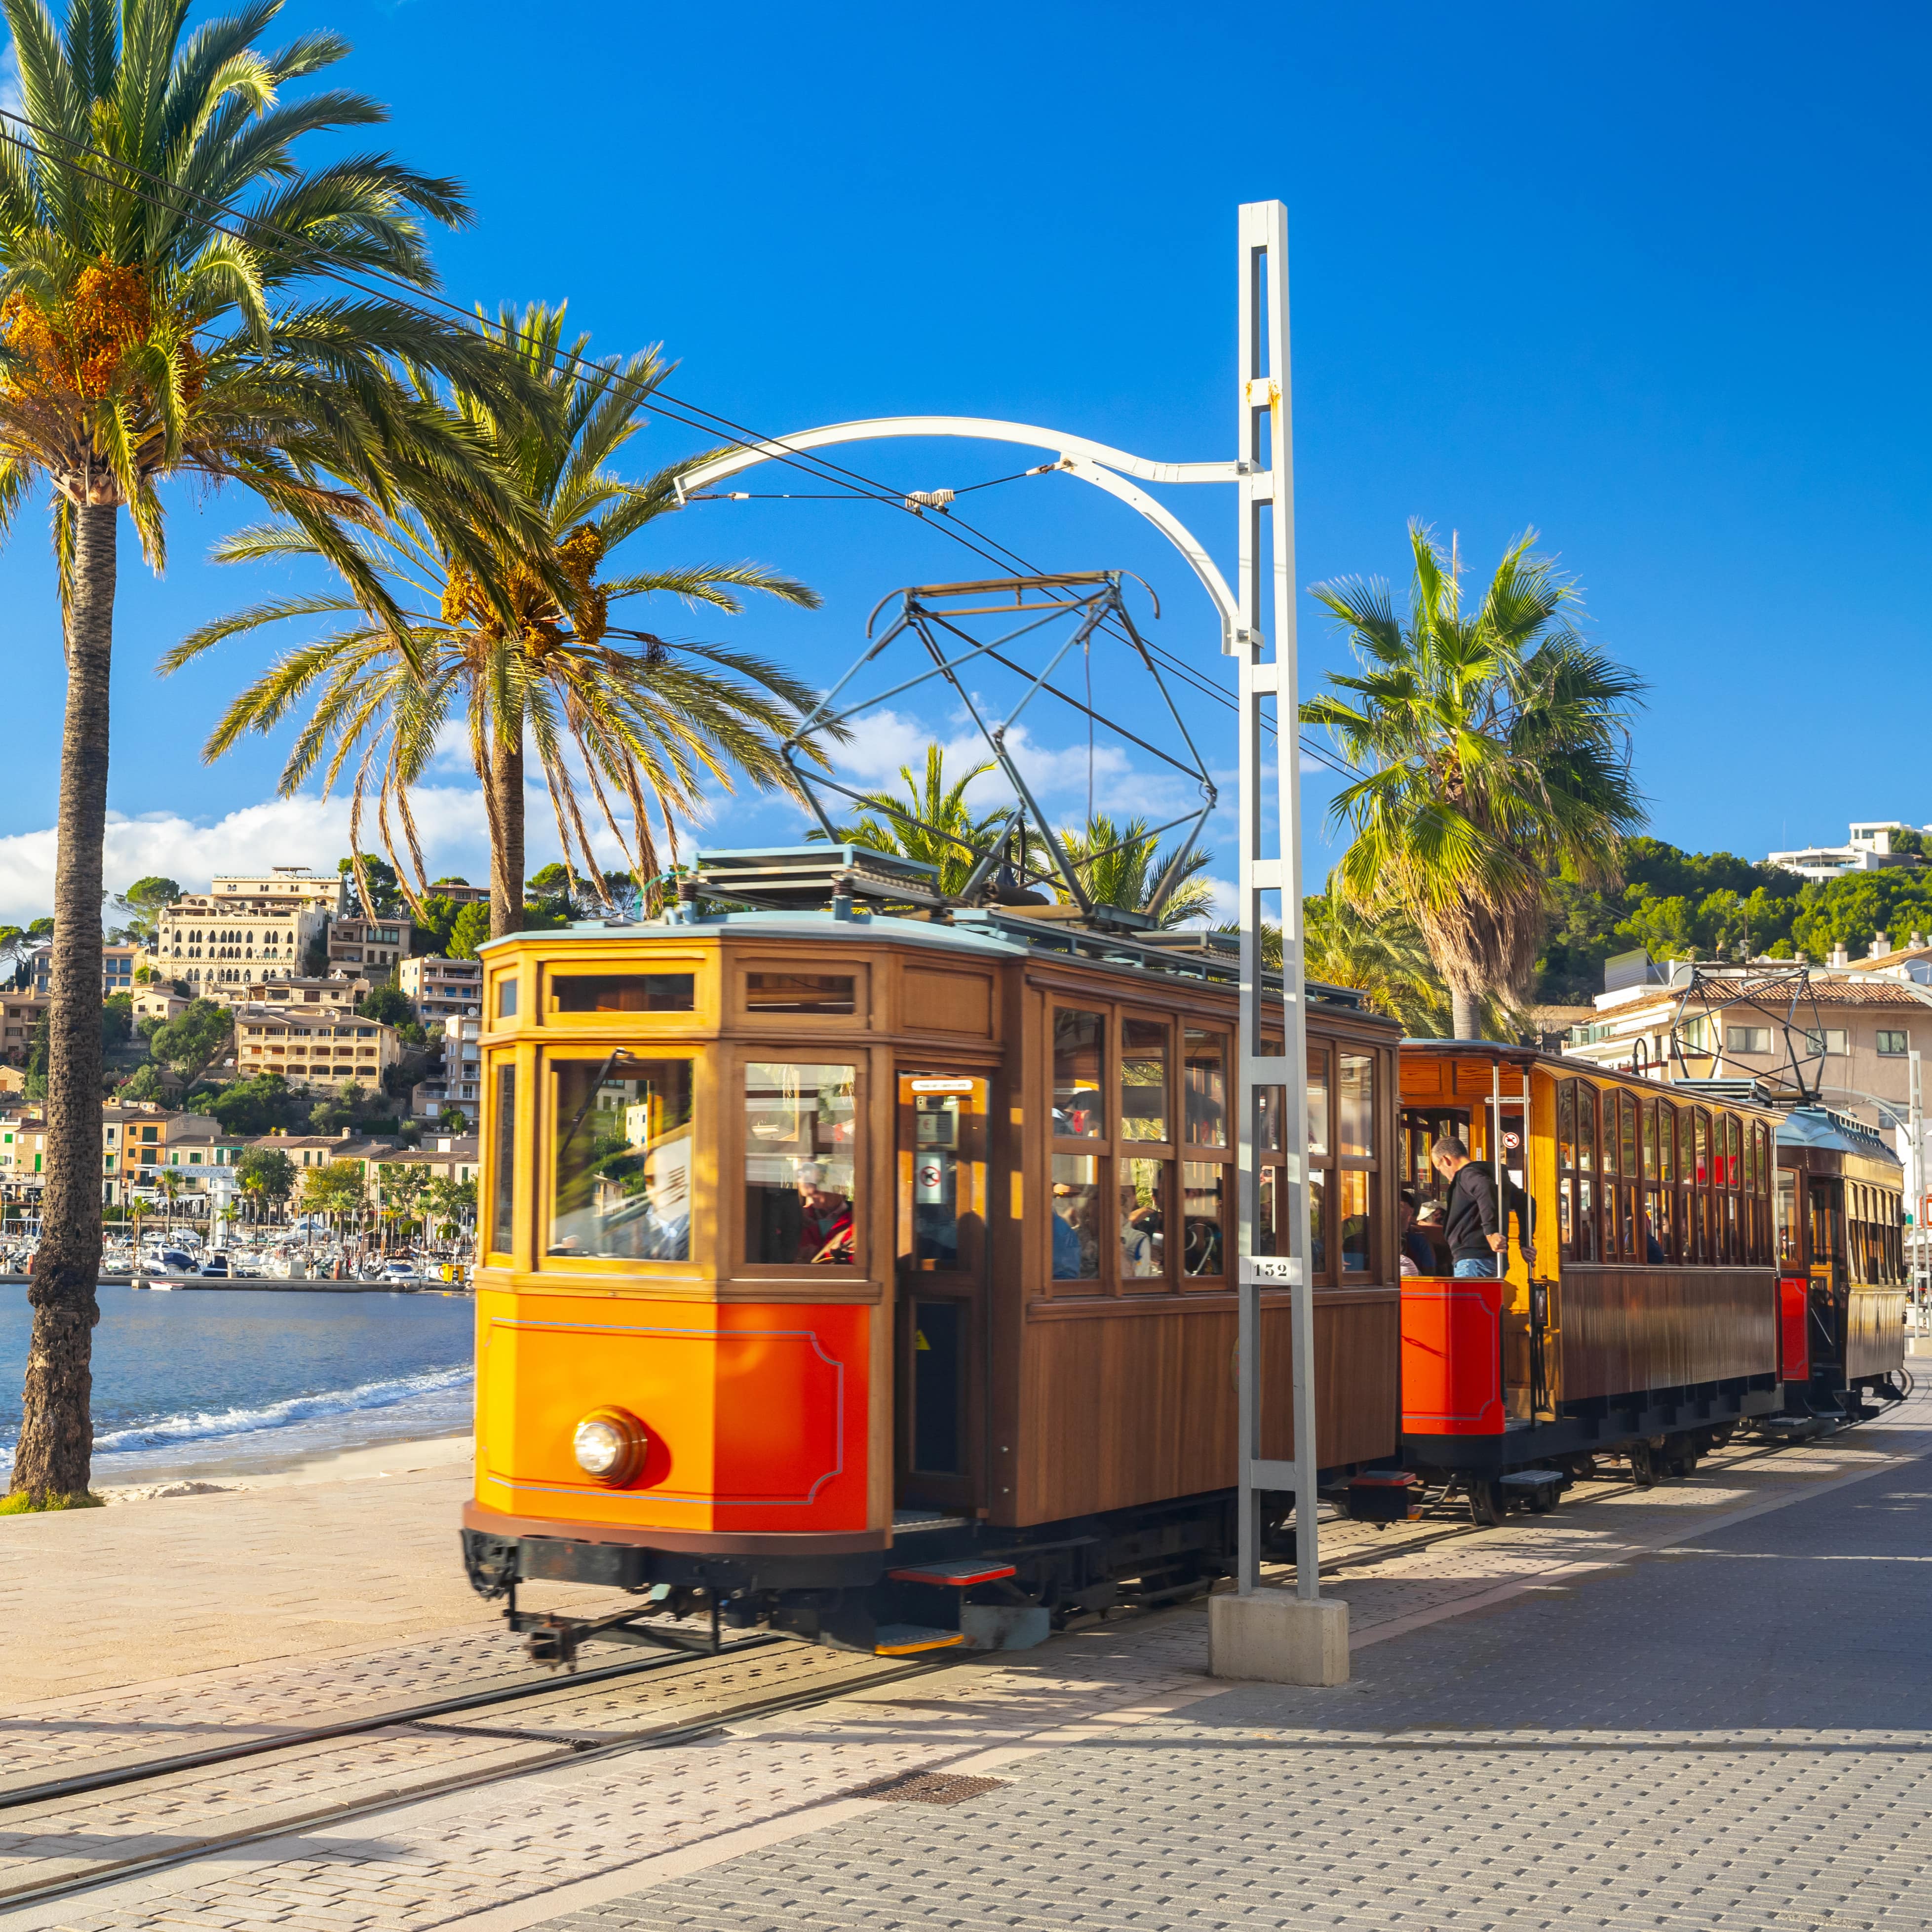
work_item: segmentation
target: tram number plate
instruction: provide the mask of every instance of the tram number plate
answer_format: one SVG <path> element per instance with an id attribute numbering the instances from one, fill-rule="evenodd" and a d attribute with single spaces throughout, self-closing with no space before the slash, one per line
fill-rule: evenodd
<path id="1" fill-rule="evenodd" d="M 1248 1256 L 1240 1260 L 1240 1280 L 1242 1286 L 1274 1286 L 1298 1285 L 1302 1276 L 1299 1262 L 1294 1257 Z"/>

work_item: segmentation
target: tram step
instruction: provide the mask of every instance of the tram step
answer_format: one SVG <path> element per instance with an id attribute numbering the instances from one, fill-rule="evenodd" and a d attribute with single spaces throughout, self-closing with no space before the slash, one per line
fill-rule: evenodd
<path id="1" fill-rule="evenodd" d="M 894 1569 L 887 1573 L 892 1580 L 962 1588 L 1013 1576 L 1016 1574 L 1015 1565 L 994 1562 L 964 1560 L 950 1563 Z"/>
<path id="2" fill-rule="evenodd" d="M 1552 1495 L 1560 1494 L 1565 1480 L 1562 1472 L 1552 1470 L 1528 1469 L 1505 1473 L 1499 1480 L 1507 1492 L 1534 1496 L 1547 1493 Z"/>
<path id="3" fill-rule="evenodd" d="M 964 1632 L 958 1630 L 947 1630 L 934 1628 L 903 1624 L 878 1626 L 874 1633 L 874 1653 L 882 1656 L 902 1656 L 959 1645 L 964 1641 Z"/>

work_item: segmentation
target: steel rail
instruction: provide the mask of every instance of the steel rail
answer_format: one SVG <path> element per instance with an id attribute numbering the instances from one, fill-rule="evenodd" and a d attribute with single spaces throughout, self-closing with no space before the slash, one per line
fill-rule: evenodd
<path id="1" fill-rule="evenodd" d="M 0 1812 L 222 1763 L 532 1698 L 560 1694 L 590 1684 L 654 1672 L 674 1665 L 708 1660 L 705 1654 L 677 1651 L 566 1676 L 460 1695 L 392 1711 L 180 1754 L 86 1772 L 26 1786 L 0 1787 Z M 710 1656 L 724 1657 L 791 1640 L 776 1634 L 761 1634 L 733 1642 Z"/>
<path id="2" fill-rule="evenodd" d="M 914 1664 L 889 1671 L 760 1699 L 644 1735 L 619 1736 L 602 1746 L 574 1744 L 532 1760 L 430 1780 L 226 1834 L 222 1834 L 22 1886 L 0 1888 L 0 1910 L 10 1911 L 130 1880 L 210 1856 L 360 1819 L 441 1796 L 484 1787 L 572 1765 L 597 1762 L 639 1751 L 687 1744 L 734 1725 L 828 1701 L 852 1689 L 890 1684 L 946 1668 L 959 1660 L 950 1653 L 939 1660 Z M 682 1657 L 671 1661 L 705 1661 Z"/>

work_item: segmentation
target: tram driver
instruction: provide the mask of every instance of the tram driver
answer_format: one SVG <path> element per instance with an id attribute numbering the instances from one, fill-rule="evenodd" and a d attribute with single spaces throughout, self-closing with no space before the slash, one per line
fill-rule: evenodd
<path id="1" fill-rule="evenodd" d="M 796 1168 L 795 1179 L 800 1206 L 800 1262 L 809 1264 L 850 1264 L 854 1254 L 854 1230 L 851 1203 L 848 1196 L 824 1186 L 824 1171 L 818 1162 L 803 1161 Z"/>

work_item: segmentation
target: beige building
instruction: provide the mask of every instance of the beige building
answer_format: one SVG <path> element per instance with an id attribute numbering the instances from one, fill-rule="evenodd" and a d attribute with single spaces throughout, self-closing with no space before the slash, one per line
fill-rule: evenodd
<path id="1" fill-rule="evenodd" d="M 408 954 L 413 926 L 406 915 L 394 920 L 370 920 L 352 914 L 333 918 L 328 929 L 328 960 L 331 973 L 351 968 L 373 982 L 384 980 Z"/>
<path id="2" fill-rule="evenodd" d="M 137 1026 L 142 1018 L 152 1018 L 166 1022 L 178 1016 L 190 1004 L 188 998 L 174 992 L 171 986 L 165 984 L 150 984 L 132 988 L 132 1017 Z"/>
<path id="3" fill-rule="evenodd" d="M 318 892 L 326 884 L 334 901 L 340 898 L 340 881 L 325 881 L 295 868 L 278 868 L 270 879 L 217 878 L 207 894 L 186 896 L 161 909 L 152 956 L 157 968 L 201 997 L 223 998 L 222 988 L 248 989 L 268 980 L 297 977 L 313 962 L 310 955 L 326 955 L 329 909 L 318 901 Z"/>
<path id="4" fill-rule="evenodd" d="M 25 1064 L 35 1029 L 50 1003 L 46 995 L 9 992 L 0 995 L 0 1054 L 17 1066 Z"/>
<path id="5" fill-rule="evenodd" d="M 1672 1039 L 1690 976 L 1680 965 L 1678 984 L 1631 986 L 1597 996 L 1595 1019 L 1571 1030 L 1565 1053 L 1611 1069 L 1648 1067 L 1660 1078 L 1762 1079 L 1774 1090 L 1791 1082 L 1793 1053 L 1808 1084 L 1815 1084 L 1824 1103 L 1891 1135 L 1908 1103 L 1910 1052 L 1932 1053 L 1932 988 L 1868 970 L 1812 968 L 1808 993 L 1798 997 L 1789 1042 L 1782 1022 L 1791 994 L 1767 996 L 1760 1003 L 1766 1010 L 1723 1004 L 1730 990 L 1742 988 L 1748 976 L 1790 965 L 1772 960 L 1747 968 L 1705 968 L 1708 996 L 1684 1004 L 1682 1023 L 1682 1066 L 1678 1065 Z"/>
<path id="6" fill-rule="evenodd" d="M 418 1022 L 432 1031 L 448 1017 L 480 1017 L 482 963 L 477 959 L 453 959 L 434 956 L 421 956 L 401 960 L 398 969 L 399 988 L 412 1004 Z"/>
<path id="7" fill-rule="evenodd" d="M 350 910 L 352 886 L 347 874 L 319 875 L 307 867 L 278 866 L 269 868 L 266 874 L 218 875 L 212 880 L 209 897 L 221 905 L 236 902 L 254 903 L 269 900 L 302 904 L 331 917 Z"/>
<path id="8" fill-rule="evenodd" d="M 200 996 L 236 1008 L 244 1004 L 266 1004 L 347 1014 L 370 992 L 370 982 L 365 978 L 298 976 L 285 980 L 272 980 L 243 986 L 212 985 L 201 990 Z"/>
<path id="9" fill-rule="evenodd" d="M 237 1078 L 246 1080 L 270 1072 L 284 1076 L 292 1087 L 320 1095 L 332 1094 L 351 1079 L 370 1092 L 381 1092 L 382 1072 L 400 1058 L 394 1028 L 349 1013 L 317 1008 L 252 1004 L 238 1006 L 235 1018 Z"/>
<path id="10" fill-rule="evenodd" d="M 478 1017 L 451 1016 L 442 1022 L 443 1062 L 441 1072 L 416 1085 L 410 1096 L 412 1114 L 427 1117 L 452 1104 L 464 1108 L 472 1122 L 478 1118 L 480 1091 L 480 1020 Z"/>

